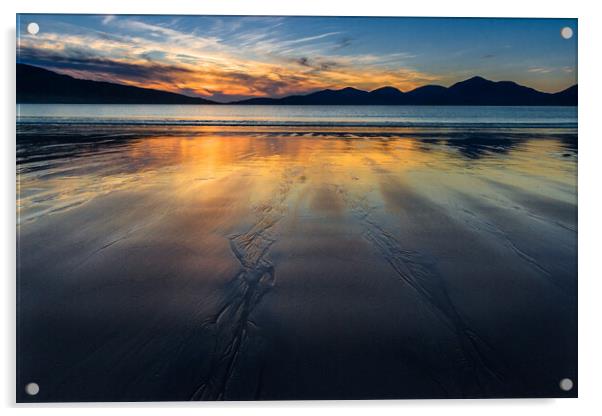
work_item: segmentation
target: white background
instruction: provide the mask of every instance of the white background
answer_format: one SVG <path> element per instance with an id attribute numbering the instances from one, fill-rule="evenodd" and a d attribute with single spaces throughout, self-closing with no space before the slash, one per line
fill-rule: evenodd
<path id="1" fill-rule="evenodd" d="M 206 414 L 243 413 L 247 415 L 285 414 L 323 415 L 339 412 L 351 415 L 416 413 L 430 415 L 501 415 L 516 414 L 575 415 L 602 414 L 601 318 L 602 290 L 600 227 L 602 163 L 602 136 L 599 131 L 602 125 L 601 98 L 602 12 L 595 7 L 596 1 L 542 1 L 512 0 L 496 1 L 401 1 L 370 0 L 354 3 L 350 0 L 299 0 L 295 1 L 241 0 L 170 0 L 154 1 L 127 0 L 79 1 L 57 0 L 2 0 L 1 6 L 2 34 L 1 39 L 2 124 L 3 135 L 0 139 L 0 159 L 1 233 L 0 264 L 2 268 L 0 354 L 0 404 L 11 414 L 42 413 L 52 415 L 89 413 L 99 415 L 111 412 L 153 415 L 163 415 L 167 413 Z M 579 399 L 547 400 L 484 400 L 308 402 L 85 404 L 15 405 L 15 93 L 15 16 L 17 12 L 43 13 L 220 14 L 309 15 L 472 16 L 515 17 L 579 17 L 579 23 L 579 275 Z"/>

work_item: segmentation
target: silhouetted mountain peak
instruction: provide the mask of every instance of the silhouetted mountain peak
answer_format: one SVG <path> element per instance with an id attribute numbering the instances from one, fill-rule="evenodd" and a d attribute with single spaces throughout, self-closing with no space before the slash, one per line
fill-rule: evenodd
<path id="1" fill-rule="evenodd" d="M 339 95 L 362 94 L 367 94 L 367 92 L 362 90 L 357 89 L 353 87 L 343 87 L 345 88 L 335 89 L 326 89 L 314 92 L 315 93 L 309 94 L 312 95 Z"/>
<path id="2" fill-rule="evenodd" d="M 390 86 L 386 86 L 374 90 L 369 93 L 373 104 L 387 105 L 403 103 L 404 97 L 404 93 L 394 87 Z"/>
<path id="3" fill-rule="evenodd" d="M 430 85 L 426 85 L 419 87 L 415 88 L 415 89 L 408 92 L 407 94 L 410 94 L 421 91 L 444 91 L 449 89 L 440 85 L 428 84 Z"/>
<path id="4" fill-rule="evenodd" d="M 474 76 L 470 78 L 464 81 L 467 82 L 476 82 L 480 83 L 485 82 L 493 82 L 489 80 L 488 80 L 483 77 L 479 76 Z"/>
<path id="5" fill-rule="evenodd" d="M 484 78 L 480 76 L 475 76 L 468 79 L 456 83 L 451 86 L 450 89 L 458 88 L 473 87 L 481 87 L 487 85 L 495 84 L 495 82 Z"/>
<path id="6" fill-rule="evenodd" d="M 378 88 L 371 91 L 371 93 L 403 93 L 400 90 L 392 86 L 384 86 L 379 88 Z"/>

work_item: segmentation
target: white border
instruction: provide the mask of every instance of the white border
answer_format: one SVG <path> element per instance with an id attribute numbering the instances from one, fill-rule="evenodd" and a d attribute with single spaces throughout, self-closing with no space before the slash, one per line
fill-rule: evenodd
<path id="1" fill-rule="evenodd" d="M 418 412 L 429 415 L 506 415 L 510 413 L 560 415 L 576 414 L 580 415 L 595 414 L 602 409 L 599 389 L 602 385 L 600 319 L 601 315 L 602 275 L 599 262 L 600 240 L 601 185 L 602 145 L 600 102 L 602 96 L 600 75 L 601 71 L 602 18 L 593 1 L 539 1 L 509 0 L 494 2 L 462 0 L 446 1 L 421 0 L 417 2 L 373 0 L 358 2 L 347 0 L 310 0 L 291 2 L 271 0 L 172 0 L 155 2 L 135 0 L 104 0 L 100 2 L 77 2 L 66 0 L 22 0 L 10 5 L 6 0 L 2 4 L 2 79 L 4 96 L 1 100 L 4 134 L 0 139 L 2 163 L 0 167 L 2 178 L 0 182 L 2 234 L 0 254 L 3 271 L 1 351 L 0 402 L 9 414 L 16 412 L 27 414 L 42 410 L 47 415 L 79 414 L 82 407 L 91 414 L 105 414 L 110 407 L 119 412 L 131 412 L 136 414 L 163 415 L 167 412 L 206 413 L 219 414 L 237 412 L 253 415 L 279 414 L 283 413 L 305 415 L 308 411 L 325 415 L 340 410 L 350 415 L 363 415 L 368 412 L 397 415 L 401 412 Z M 16 13 L 95 13 L 194 14 L 329 15 L 412 16 L 579 17 L 579 245 L 579 319 L 580 323 L 579 356 L 579 399 L 549 400 L 505 400 L 297 402 L 221 403 L 65 404 L 27 406 L 14 404 L 15 388 L 14 344 L 15 316 L 15 113 L 14 71 L 15 49 L 15 17 Z"/>

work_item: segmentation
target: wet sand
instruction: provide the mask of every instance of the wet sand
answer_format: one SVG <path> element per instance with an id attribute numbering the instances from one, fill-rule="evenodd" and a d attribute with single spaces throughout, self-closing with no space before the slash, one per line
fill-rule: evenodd
<path id="1" fill-rule="evenodd" d="M 577 380 L 577 136 L 543 132 L 526 136 L 483 133 L 460 137 L 420 133 L 368 132 L 228 130 L 198 128 L 161 134 L 83 135 L 79 133 L 45 136 L 28 132 L 18 136 L 18 352 L 17 390 L 19 401 L 96 401 L 518 397 L 575 397 L 578 389 L 563 393 L 558 384 L 563 377 Z M 40 384 L 40 395 L 27 397 L 22 387 L 32 380 Z"/>

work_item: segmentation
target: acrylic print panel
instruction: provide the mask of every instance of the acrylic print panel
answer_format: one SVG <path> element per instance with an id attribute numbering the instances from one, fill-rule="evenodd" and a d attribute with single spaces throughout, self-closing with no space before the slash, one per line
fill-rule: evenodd
<path id="1" fill-rule="evenodd" d="M 577 19 L 269 17 L 27 14 L 17 16 L 17 125 L 18 297 L 17 398 L 19 402 L 576 397 L 577 393 Z"/>

